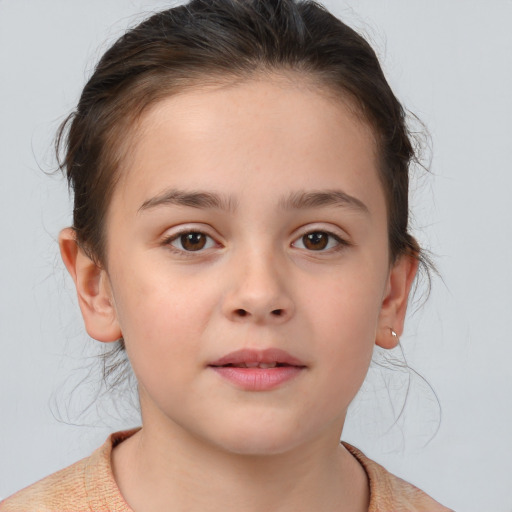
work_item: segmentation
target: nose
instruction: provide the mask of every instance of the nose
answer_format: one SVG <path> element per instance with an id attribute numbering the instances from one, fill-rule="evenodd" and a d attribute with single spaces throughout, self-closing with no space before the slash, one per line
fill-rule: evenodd
<path id="1" fill-rule="evenodd" d="M 237 261 L 232 261 L 230 265 L 230 284 L 229 289 L 224 298 L 223 307 L 223 312 L 231 321 L 261 324 L 280 324 L 289 320 L 294 314 L 295 306 L 289 291 L 291 283 L 284 264 L 276 254 L 266 254 L 240 255 Z"/>

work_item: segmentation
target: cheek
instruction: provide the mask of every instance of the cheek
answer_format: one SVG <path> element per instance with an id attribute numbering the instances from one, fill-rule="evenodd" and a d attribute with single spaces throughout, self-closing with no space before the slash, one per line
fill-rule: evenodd
<path id="1" fill-rule="evenodd" d="M 310 292 L 307 299 L 310 308 L 314 308 L 314 318 L 319 327 L 328 330 L 328 338 L 337 338 L 348 341 L 352 340 L 351 345 L 354 349 L 375 337 L 379 314 L 381 309 L 387 274 L 387 268 L 378 262 L 372 261 L 365 261 L 363 257 L 356 256 L 324 278 L 322 282 L 310 287 Z"/>
<path id="2" fill-rule="evenodd" d="M 314 309 L 310 317 L 310 327 L 316 334 L 317 352 L 326 371 L 324 377 L 328 382 L 329 393 L 341 400 L 354 396 L 365 378 L 372 356 L 382 299 L 386 270 L 374 265 L 362 263 L 355 265 L 348 265 L 341 271 L 339 276 L 320 288 L 316 288 L 315 292 L 307 301 Z"/>
<path id="3" fill-rule="evenodd" d="M 128 355 L 135 373 L 143 381 L 149 378 L 172 380 L 187 371 L 186 366 L 178 363 L 185 360 L 200 363 L 201 350 L 198 344 L 208 316 L 214 302 L 211 294 L 192 280 L 182 281 L 175 274 L 171 277 L 168 272 L 154 264 L 149 271 L 129 274 L 123 271 L 118 275 L 130 276 L 130 279 L 119 279 L 117 293 L 116 308 Z"/>

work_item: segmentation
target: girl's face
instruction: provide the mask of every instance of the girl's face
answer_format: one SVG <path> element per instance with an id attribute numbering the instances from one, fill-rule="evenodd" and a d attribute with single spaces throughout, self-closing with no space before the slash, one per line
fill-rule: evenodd
<path id="1" fill-rule="evenodd" d="M 390 327 L 401 333 L 406 300 L 415 267 L 410 258 L 403 258 L 390 269 L 385 197 L 378 177 L 375 144 L 370 130 L 344 105 L 295 82 L 276 77 L 217 87 L 191 90 L 158 103 L 145 115 L 111 202 L 106 225 L 108 272 L 100 271 L 93 293 L 104 301 L 83 313 L 90 334 L 106 342 L 122 335 L 138 382 L 144 428 L 192 436 L 229 452 L 249 454 L 280 453 L 306 443 L 329 438 L 338 441 L 348 406 L 365 378 L 375 343 L 392 346 Z M 263 362 L 271 368 L 233 368 Z"/>

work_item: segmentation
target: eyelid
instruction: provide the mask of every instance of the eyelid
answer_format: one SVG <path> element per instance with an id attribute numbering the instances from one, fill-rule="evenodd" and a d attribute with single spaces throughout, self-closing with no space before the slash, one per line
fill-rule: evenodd
<path id="1" fill-rule="evenodd" d="M 309 224 L 300 228 L 298 235 L 294 236 L 291 246 L 293 247 L 296 242 L 308 234 L 315 233 L 324 233 L 333 238 L 338 242 L 337 247 L 326 249 L 316 251 L 312 249 L 302 248 L 297 248 L 312 253 L 319 253 L 317 254 L 336 252 L 354 244 L 349 239 L 348 235 L 344 234 L 341 229 L 337 229 L 333 227 L 327 227 L 324 225 Z"/>
<path id="2" fill-rule="evenodd" d="M 336 225 L 326 222 L 311 222 L 301 226 L 295 230 L 295 239 L 306 234 L 314 232 L 324 232 L 332 235 L 339 238 L 347 240 L 349 237 L 348 233 L 343 229 Z"/>
<path id="3" fill-rule="evenodd" d="M 195 251 L 189 251 L 175 247 L 172 243 L 183 235 L 191 233 L 196 233 L 201 234 L 214 241 L 215 245 L 219 248 L 222 244 L 218 242 L 217 238 L 208 232 L 209 230 L 202 226 L 198 227 L 195 225 L 185 225 L 179 227 L 177 230 L 165 235 L 162 239 L 161 244 L 178 254 L 186 257 L 205 253 L 208 249 L 212 249 L 213 247 L 202 248 Z"/>
<path id="4" fill-rule="evenodd" d="M 324 233 L 335 240 L 337 245 L 328 249 L 323 249 L 317 250 L 297 247 L 302 250 L 312 253 L 334 253 L 352 245 L 353 244 L 343 230 L 335 226 L 327 227 L 323 225 L 308 224 L 296 230 L 296 233 L 291 243 L 292 248 L 298 240 L 308 234 L 315 233 Z M 182 235 L 192 233 L 198 233 L 203 235 L 214 241 L 216 248 L 223 247 L 222 243 L 218 242 L 218 237 L 208 233 L 212 229 L 207 225 L 192 225 L 182 225 L 170 234 L 165 235 L 162 239 L 161 244 L 167 247 L 174 252 L 185 257 L 196 256 L 202 254 L 215 247 L 202 248 L 195 251 L 178 248 L 171 244 Z"/>

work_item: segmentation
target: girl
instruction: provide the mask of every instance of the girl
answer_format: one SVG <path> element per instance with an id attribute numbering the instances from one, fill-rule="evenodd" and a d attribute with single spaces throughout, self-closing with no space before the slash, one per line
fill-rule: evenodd
<path id="1" fill-rule="evenodd" d="M 314 2 L 287 0 L 194 0 L 188 4 L 156 14 L 127 33 L 105 53 L 61 133 L 68 128 L 64 167 L 74 194 L 73 226 L 60 232 L 59 242 L 62 258 L 73 279 L 88 334 L 101 342 L 117 342 L 126 350 L 138 382 L 142 421 L 140 428 L 114 433 L 90 456 L 12 495 L 0 504 L 0 511 L 53 511 L 76 510 L 150 512 L 164 510 L 381 511 L 443 511 L 448 510 L 414 486 L 398 478 L 340 439 L 348 407 L 364 380 L 374 347 L 395 348 L 402 332 L 409 293 L 423 253 L 408 231 L 408 167 L 414 155 L 401 107 L 386 82 L 374 52 L 365 40 Z"/>

